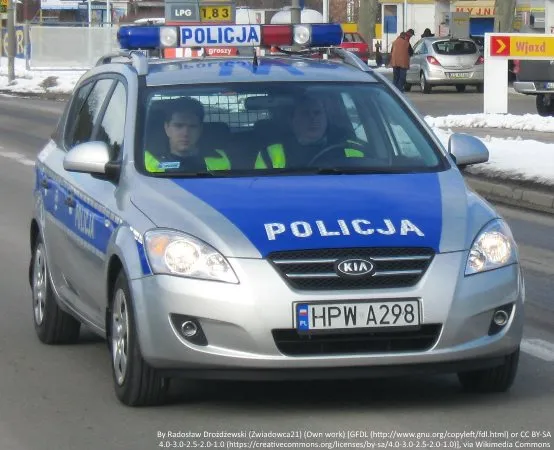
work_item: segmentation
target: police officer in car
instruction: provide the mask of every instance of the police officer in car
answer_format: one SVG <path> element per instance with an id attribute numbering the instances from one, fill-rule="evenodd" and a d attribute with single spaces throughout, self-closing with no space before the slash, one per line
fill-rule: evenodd
<path id="1" fill-rule="evenodd" d="M 280 168 L 307 168 L 312 161 L 314 165 L 319 157 L 341 154 L 345 158 L 365 157 L 365 155 L 361 148 L 363 144 L 346 137 L 344 133 L 330 126 L 323 102 L 319 98 L 305 94 L 297 100 L 291 118 L 292 135 L 287 136 L 282 134 L 281 142 L 271 143 L 258 153 L 255 164 L 255 169 Z M 337 149 L 331 149 L 334 145 Z M 324 151 L 329 148 L 329 152 Z"/>
<path id="2" fill-rule="evenodd" d="M 145 150 L 145 167 L 147 171 L 155 173 L 164 172 L 200 172 L 216 170 L 231 170 L 231 163 L 224 150 L 220 149 L 204 149 L 200 143 L 203 130 L 204 110 L 202 103 L 197 100 L 188 97 L 170 101 L 165 111 L 164 130 L 168 145 L 158 154 L 154 155 L 151 148 Z"/>

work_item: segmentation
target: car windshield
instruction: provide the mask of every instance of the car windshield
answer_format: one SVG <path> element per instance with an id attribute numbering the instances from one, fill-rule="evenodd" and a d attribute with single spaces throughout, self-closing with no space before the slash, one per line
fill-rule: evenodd
<path id="1" fill-rule="evenodd" d="M 477 53 L 477 48 L 474 42 L 470 41 L 456 40 L 450 40 L 446 41 L 441 41 L 433 43 L 434 50 L 437 54 L 444 55 L 464 55 Z"/>
<path id="2" fill-rule="evenodd" d="M 327 174 L 425 172 L 442 170 L 447 167 L 445 157 L 411 112 L 385 87 L 370 83 L 335 83 L 230 83 L 219 85 L 150 87 L 144 99 L 143 127 L 144 132 L 137 156 L 139 170 L 151 176 L 192 177 L 227 176 L 269 176 L 281 174 Z"/>

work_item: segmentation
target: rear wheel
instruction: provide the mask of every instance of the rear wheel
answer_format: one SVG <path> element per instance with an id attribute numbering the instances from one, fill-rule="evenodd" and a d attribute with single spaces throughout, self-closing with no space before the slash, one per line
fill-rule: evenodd
<path id="1" fill-rule="evenodd" d="M 466 88 L 466 86 L 464 85 L 456 85 L 456 88 L 457 92 L 461 93 L 465 92 Z"/>
<path id="2" fill-rule="evenodd" d="M 420 86 L 422 93 L 423 93 L 427 94 L 431 92 L 431 86 L 427 81 L 424 72 L 421 72 L 420 79 Z"/>
<path id="3" fill-rule="evenodd" d="M 554 115 L 554 103 L 551 98 L 549 94 L 540 94 L 536 96 L 536 108 L 539 115 L 545 117 Z"/>
<path id="4" fill-rule="evenodd" d="M 122 270 L 117 278 L 113 292 L 110 311 L 110 347 L 113 377 L 116 395 L 121 402 L 128 406 L 149 406 L 161 404 L 165 401 L 170 379 L 162 378 L 157 370 L 149 366 L 142 356 L 139 345 L 130 292 L 126 276 Z"/>
<path id="5" fill-rule="evenodd" d="M 505 392 L 512 386 L 518 369 L 519 355 L 520 349 L 507 356 L 504 363 L 500 366 L 487 369 L 467 372 L 458 373 L 458 377 L 464 389 L 469 392 L 491 393 L 498 392 Z"/>
<path id="6" fill-rule="evenodd" d="M 69 344 L 76 343 L 79 338 L 81 323 L 72 316 L 64 311 L 59 307 L 50 283 L 48 267 L 46 257 L 45 247 L 39 234 L 36 241 L 31 260 L 31 277 L 32 299 L 34 328 L 40 341 L 46 344 Z"/>

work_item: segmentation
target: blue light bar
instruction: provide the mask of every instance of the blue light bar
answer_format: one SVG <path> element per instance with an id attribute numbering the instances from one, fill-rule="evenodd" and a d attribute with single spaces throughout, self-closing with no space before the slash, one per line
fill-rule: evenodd
<path id="1" fill-rule="evenodd" d="M 160 26 L 121 26 L 118 32 L 117 39 L 122 49 L 130 50 L 139 49 L 158 49 L 160 46 Z"/>
<path id="2" fill-rule="evenodd" d="M 343 33 L 342 28 L 340 24 L 311 24 L 311 39 L 310 46 L 316 47 L 337 46 L 341 44 L 343 37 Z"/>

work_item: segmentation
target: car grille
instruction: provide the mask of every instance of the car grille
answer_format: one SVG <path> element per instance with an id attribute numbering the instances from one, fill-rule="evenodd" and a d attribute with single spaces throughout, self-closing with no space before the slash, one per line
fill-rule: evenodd
<path id="1" fill-rule="evenodd" d="M 348 249 L 324 249 L 276 252 L 269 255 L 269 259 L 276 269 L 291 287 L 301 290 L 331 290 L 396 288 L 413 286 L 421 279 L 433 259 L 434 250 L 426 248 L 350 248 Z M 374 265 L 375 269 L 372 275 L 358 278 L 341 278 L 335 271 L 335 265 L 336 261 L 348 258 L 361 258 L 370 260 Z"/>
<path id="2" fill-rule="evenodd" d="M 425 351 L 431 348 L 436 342 L 441 330 L 441 324 L 427 324 L 414 331 L 372 332 L 354 333 L 350 332 L 317 334 L 301 334 L 293 329 L 283 329 L 271 330 L 278 350 L 285 355 L 292 356 L 337 355 L 357 354 L 410 352 Z"/>

